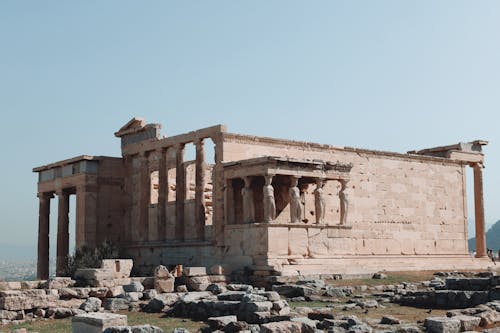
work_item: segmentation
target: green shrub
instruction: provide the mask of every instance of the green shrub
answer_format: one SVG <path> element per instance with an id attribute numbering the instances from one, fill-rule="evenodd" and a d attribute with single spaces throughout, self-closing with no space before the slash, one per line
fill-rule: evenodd
<path id="1" fill-rule="evenodd" d="M 109 241 L 105 241 L 99 246 L 95 248 L 84 246 L 76 249 L 73 255 L 68 256 L 67 265 L 66 269 L 61 276 L 74 277 L 76 270 L 82 268 L 101 268 L 101 259 L 114 259 L 119 257 L 119 252 L 116 246 L 115 246 Z"/>

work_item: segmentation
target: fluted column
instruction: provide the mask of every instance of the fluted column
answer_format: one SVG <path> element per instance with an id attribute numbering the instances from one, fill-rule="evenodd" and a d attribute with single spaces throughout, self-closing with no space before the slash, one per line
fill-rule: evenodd
<path id="1" fill-rule="evenodd" d="M 158 154 L 160 155 L 159 166 L 159 183 L 158 204 L 157 208 L 158 218 L 158 240 L 166 240 L 166 203 L 168 199 L 168 185 L 167 164 L 166 159 L 167 149 L 163 148 L 158 150 Z"/>
<path id="2" fill-rule="evenodd" d="M 206 211 L 204 194 L 205 188 L 205 171 L 206 167 L 205 163 L 204 140 L 200 139 L 195 142 L 196 151 L 195 172 L 195 216 L 196 234 L 198 239 L 203 240 L 205 237 L 204 233 L 205 231 L 205 209 Z"/>
<path id="3" fill-rule="evenodd" d="M 50 199 L 53 197 L 51 193 L 38 193 L 39 203 L 39 218 L 38 241 L 38 249 L 37 272 L 37 278 L 44 280 L 48 279 L 49 275 L 49 240 L 50 218 Z"/>
<path id="4" fill-rule="evenodd" d="M 58 198 L 58 220 L 57 243 L 56 273 L 57 276 L 59 276 L 66 270 L 67 266 L 67 260 L 69 253 L 69 193 L 63 190 L 56 191 Z"/>
<path id="5" fill-rule="evenodd" d="M 176 214 L 176 225 L 175 229 L 176 235 L 176 240 L 180 241 L 184 241 L 184 204 L 186 193 L 186 186 L 184 164 L 185 144 L 180 144 L 176 146 L 176 202 L 175 206 Z"/>
<path id="6" fill-rule="evenodd" d="M 476 257 L 478 258 L 487 256 L 486 249 L 485 223 L 484 212 L 483 189 L 483 180 L 482 171 L 483 165 L 480 163 L 476 163 L 473 165 L 474 181 L 474 193 L 475 215 L 475 223 L 476 245 Z"/>
<path id="7" fill-rule="evenodd" d="M 150 203 L 151 183 L 151 175 L 149 169 L 149 160 L 147 152 L 141 152 L 139 157 L 140 159 L 140 165 L 139 206 L 139 237 L 142 242 L 148 239 L 149 231 L 149 207 Z"/>

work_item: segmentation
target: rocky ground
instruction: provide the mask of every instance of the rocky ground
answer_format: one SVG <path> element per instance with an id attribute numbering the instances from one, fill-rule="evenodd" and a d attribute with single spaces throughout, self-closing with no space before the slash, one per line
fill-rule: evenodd
<path id="1" fill-rule="evenodd" d="M 59 278 L 43 282 L 39 281 L 0 285 L 0 319 L 3 324 L 36 320 L 43 318 L 63 318 L 85 313 L 99 312 L 138 311 L 160 313 L 170 316 L 203 321 L 207 323 L 206 332 L 292 332 L 311 333 L 321 331 L 339 333 L 388 332 L 436 332 L 453 333 L 473 331 L 500 332 L 500 277 L 489 272 L 479 273 L 437 273 L 429 281 L 389 283 L 384 274 L 374 276 L 379 283 L 367 285 L 359 284 L 338 286 L 319 279 L 301 279 L 293 283 L 276 283 L 266 290 L 246 284 L 226 283 L 222 282 L 210 283 L 210 279 L 197 277 L 176 279 L 175 292 L 159 292 L 154 289 L 155 283 L 149 279 L 121 279 L 127 284 L 96 287 L 74 287 L 75 280 Z M 106 332 L 163 332 L 158 328 L 151 326 L 107 328 Z M 176 333 L 186 332 L 181 328 L 177 328 Z"/>

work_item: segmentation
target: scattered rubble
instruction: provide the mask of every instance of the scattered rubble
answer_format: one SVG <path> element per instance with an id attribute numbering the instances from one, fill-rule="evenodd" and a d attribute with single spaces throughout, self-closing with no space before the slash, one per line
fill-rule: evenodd
<path id="1" fill-rule="evenodd" d="M 126 310 L 158 313 L 207 322 L 207 327 L 203 332 L 289 332 L 312 333 L 323 331 L 338 333 L 402 332 L 406 333 L 427 332 L 449 333 L 475 331 L 489 331 L 500 326 L 500 302 L 499 293 L 500 277 L 495 275 L 453 276 L 436 275 L 434 279 L 420 283 L 383 284 L 376 286 L 359 285 L 352 287 L 330 285 L 322 279 L 304 279 L 290 283 L 277 283 L 268 290 L 243 283 L 228 283 L 219 276 L 209 276 L 199 269 L 184 269 L 184 275 L 175 277 L 164 265 L 155 270 L 155 279 L 127 277 L 122 274 L 110 279 L 111 274 L 102 275 L 105 282 L 89 279 L 91 286 L 83 286 L 80 279 L 56 278 L 45 281 L 24 282 L 19 284 L 9 283 L 16 289 L 0 291 L 0 320 L 1 324 L 16 323 L 43 318 L 62 318 L 73 317 L 74 326 L 90 325 L 99 326 L 96 332 L 164 332 L 160 329 L 149 325 L 129 326 L 115 312 Z M 360 313 L 383 309 L 389 304 L 409 305 L 428 309 L 429 316 L 422 322 L 407 322 L 389 314 L 375 318 L 346 315 L 345 311 L 355 310 Z M 314 302 L 315 307 L 291 307 L 290 302 Z M 449 309 L 445 316 L 433 315 L 432 309 Z M 187 331 L 180 328 L 176 332 L 181 333 Z M 80 332 L 94 332 L 87 329 Z M 188 286 L 184 290 L 178 286 Z M 383 282 L 383 278 L 375 277 Z"/>

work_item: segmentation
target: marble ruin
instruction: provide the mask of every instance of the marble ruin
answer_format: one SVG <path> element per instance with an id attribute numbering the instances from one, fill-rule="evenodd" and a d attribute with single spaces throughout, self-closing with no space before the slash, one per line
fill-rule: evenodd
<path id="1" fill-rule="evenodd" d="M 408 152 L 404 154 L 334 146 L 229 133 L 224 126 L 218 125 L 179 135 L 162 137 L 159 124 L 149 124 L 135 117 L 114 134 L 121 140 L 122 157 L 93 156 L 83 155 L 32 169 L 38 174 L 39 221 L 38 242 L 38 277 L 45 280 L 49 274 L 49 226 L 51 200 L 57 196 L 57 273 L 63 272 L 69 250 L 69 198 L 76 195 L 76 246 L 97 246 L 107 239 L 133 257 L 135 266 L 142 272 L 149 273 L 158 265 L 173 266 L 177 265 L 211 267 L 220 266 L 225 274 L 245 268 L 257 276 L 361 273 L 388 270 L 484 268 L 489 264 L 486 252 L 482 184 L 483 155 L 482 148 L 488 142 L 480 141 Z M 466 169 L 473 167 L 475 224 L 477 240 L 476 258 L 469 256 L 467 228 Z M 214 147 L 213 163 L 208 162 L 212 155 L 204 150 L 209 141 Z M 194 161 L 184 157 L 189 146 L 193 147 Z"/>

